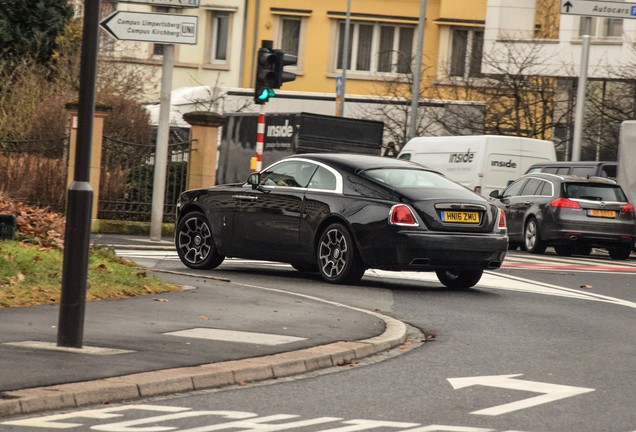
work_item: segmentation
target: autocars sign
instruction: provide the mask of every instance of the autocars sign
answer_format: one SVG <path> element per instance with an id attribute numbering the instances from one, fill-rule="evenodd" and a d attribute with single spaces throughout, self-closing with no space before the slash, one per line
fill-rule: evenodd
<path id="1" fill-rule="evenodd" d="M 116 11 L 100 22 L 100 26 L 118 40 L 140 41 L 156 43 L 177 44 L 197 44 L 197 31 L 198 17 L 189 15 L 120 11 Z"/>
<path id="2" fill-rule="evenodd" d="M 560 12 L 563 14 L 619 18 L 636 19 L 636 3 L 617 2 L 605 1 L 575 0 L 561 0 L 561 7 Z"/>

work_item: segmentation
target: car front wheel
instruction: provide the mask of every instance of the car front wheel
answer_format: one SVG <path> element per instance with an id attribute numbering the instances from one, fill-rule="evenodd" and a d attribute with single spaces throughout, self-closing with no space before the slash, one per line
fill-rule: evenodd
<path id="1" fill-rule="evenodd" d="M 354 284 L 360 281 L 364 273 L 365 269 L 361 260 L 355 248 L 353 239 L 347 228 L 343 225 L 339 223 L 335 223 L 328 226 L 323 232 L 318 243 L 317 255 L 319 271 L 323 279 L 329 283 L 340 284 Z"/>
<path id="2" fill-rule="evenodd" d="M 529 253 L 538 254 L 543 254 L 547 246 L 545 242 L 541 238 L 539 230 L 538 221 L 534 218 L 530 218 L 527 222 L 525 226 L 524 233 L 524 245 L 526 249 Z"/>
<path id="3" fill-rule="evenodd" d="M 483 275 L 483 270 L 438 270 L 436 273 L 439 280 L 442 284 L 449 288 L 458 289 L 465 289 L 470 288 L 477 284 Z"/>
<path id="4" fill-rule="evenodd" d="M 219 266 L 223 261 L 225 257 L 217 252 L 209 223 L 203 213 L 199 212 L 192 212 L 183 216 L 176 227 L 175 240 L 175 244 L 180 260 L 188 267 L 194 269 L 213 269 Z"/>

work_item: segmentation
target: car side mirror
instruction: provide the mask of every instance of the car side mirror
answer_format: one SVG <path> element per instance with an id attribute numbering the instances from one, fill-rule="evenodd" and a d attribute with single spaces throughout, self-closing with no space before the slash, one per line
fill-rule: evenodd
<path id="1" fill-rule="evenodd" d="M 489 196 L 492 198 L 497 199 L 501 199 L 502 196 L 499 190 L 494 190 L 490 192 Z"/>
<path id="2" fill-rule="evenodd" d="M 260 173 L 251 173 L 248 177 L 247 182 L 254 190 L 259 188 L 260 184 Z"/>

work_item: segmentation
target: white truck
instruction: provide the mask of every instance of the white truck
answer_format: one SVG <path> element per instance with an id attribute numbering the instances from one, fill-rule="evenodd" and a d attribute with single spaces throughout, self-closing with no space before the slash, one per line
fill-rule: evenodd
<path id="1" fill-rule="evenodd" d="M 502 191 L 514 180 L 523 175 L 532 164 L 557 160 L 554 145 L 551 141 L 511 136 L 481 135 L 461 136 L 416 137 L 408 141 L 396 157 L 413 161 L 442 173 L 449 178 L 486 197 L 495 189 Z"/>

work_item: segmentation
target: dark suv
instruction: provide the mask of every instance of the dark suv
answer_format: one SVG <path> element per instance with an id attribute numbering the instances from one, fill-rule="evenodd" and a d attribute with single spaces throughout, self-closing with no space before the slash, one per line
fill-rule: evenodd
<path id="1" fill-rule="evenodd" d="M 521 245 L 529 252 L 540 254 L 544 252 L 547 246 L 553 246 L 558 255 L 582 254 L 587 256 L 593 247 L 606 248 L 613 259 L 628 259 L 633 246 L 636 227 L 634 206 L 630 204 L 624 192 L 615 181 L 605 178 L 534 173 L 525 175 L 514 182 L 502 192 L 495 190 L 489 195 L 495 199 L 495 204 L 506 213 L 509 239 L 512 248 Z"/>

